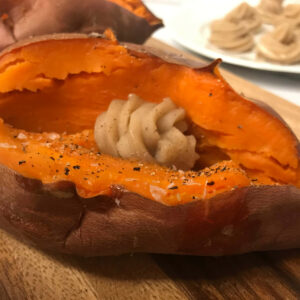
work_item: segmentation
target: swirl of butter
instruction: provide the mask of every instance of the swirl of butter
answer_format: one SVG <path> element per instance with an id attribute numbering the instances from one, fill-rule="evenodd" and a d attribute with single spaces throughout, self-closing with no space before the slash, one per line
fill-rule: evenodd
<path id="1" fill-rule="evenodd" d="M 259 30 L 262 24 L 262 22 L 260 16 L 256 10 L 256 9 L 251 6 L 245 2 L 242 3 L 227 14 L 224 19 L 230 22 L 236 23 L 239 24 L 244 25 L 249 32 L 255 32 Z"/>
<path id="2" fill-rule="evenodd" d="M 257 51 L 259 55 L 269 60 L 281 63 L 282 64 L 289 64 L 296 63 L 300 61 L 300 41 L 296 39 L 296 37 L 293 31 L 293 27 L 289 23 L 285 23 L 276 27 L 273 31 L 266 34 L 262 36 L 257 46 Z"/>
<path id="3" fill-rule="evenodd" d="M 237 52 L 245 52 L 253 48 L 254 42 L 252 34 L 250 34 L 248 29 L 242 24 L 232 22 L 224 19 L 223 19 L 213 21 L 210 25 L 210 42 L 219 48 L 226 50 Z"/>
<path id="4" fill-rule="evenodd" d="M 294 33 L 296 34 L 299 39 L 300 37 L 300 4 L 288 4 L 284 9 L 282 18 L 277 23 L 288 22 L 292 25 L 294 29 Z"/>
<path id="5" fill-rule="evenodd" d="M 283 8 L 282 4 L 283 0 L 261 0 L 257 8 L 258 13 L 260 14 L 262 19 L 265 23 L 272 24 L 277 23 L 278 19 L 281 14 L 283 10 Z"/>
<path id="6" fill-rule="evenodd" d="M 300 19 L 300 4 L 290 4 L 284 7 L 283 15 L 286 19 L 295 20 L 295 21 Z"/>
<path id="7" fill-rule="evenodd" d="M 130 94 L 127 101 L 121 100 L 113 100 L 110 104 L 107 111 L 99 115 L 96 121 L 94 134 L 96 142 L 100 151 L 105 154 L 128 159 L 135 159 L 148 162 L 158 163 L 162 165 L 170 167 L 174 166 L 179 169 L 188 170 L 192 168 L 199 156 L 195 151 L 196 145 L 196 140 L 194 136 L 190 135 L 185 135 L 184 132 L 188 129 L 188 125 L 186 121 L 185 110 L 177 107 L 170 98 L 165 98 L 162 102 L 158 104 L 146 102 L 134 94 Z"/>

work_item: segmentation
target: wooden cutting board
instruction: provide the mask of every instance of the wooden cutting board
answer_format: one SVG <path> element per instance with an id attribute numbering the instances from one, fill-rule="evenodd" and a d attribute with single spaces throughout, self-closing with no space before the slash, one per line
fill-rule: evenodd
<path id="1" fill-rule="evenodd" d="M 300 250 L 294 250 L 248 254 L 239 256 L 215 258 L 166 255 L 149 255 L 143 254 L 114 257 L 82 258 L 44 252 L 23 244 L 4 232 L 0 230 L 0 300 L 9 299 L 13 300 L 76 299 L 200 299 L 291 299 L 300 299 Z M 251 84 L 227 72 L 222 73 L 235 89 L 249 97 L 261 100 L 274 107 L 279 112 L 300 138 L 300 108 Z M 152 38 L 147 45 L 179 53 L 180 51 L 170 47 Z M 194 57 L 188 53 L 187 57 Z"/>

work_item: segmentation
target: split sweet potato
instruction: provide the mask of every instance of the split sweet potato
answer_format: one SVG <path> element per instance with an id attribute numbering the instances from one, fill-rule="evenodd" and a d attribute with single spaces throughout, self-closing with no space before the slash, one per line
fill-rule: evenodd
<path id="1" fill-rule="evenodd" d="M 0 57 L 0 171 L 0 222 L 2 226 L 40 246 L 58 251 L 83 255 L 106 255 L 130 252 L 149 252 L 212 255 L 232 254 L 260 250 L 300 247 L 300 175 L 298 144 L 296 137 L 281 119 L 271 112 L 237 94 L 218 73 L 217 61 L 207 67 L 147 48 L 130 44 L 120 45 L 117 41 L 104 38 L 90 38 L 84 35 L 55 35 L 29 41 L 5 51 Z M 165 97 L 170 97 L 176 105 L 185 109 L 192 125 L 190 130 L 197 138 L 197 151 L 201 155 L 195 170 L 182 172 L 152 164 L 116 158 L 99 153 L 93 137 L 93 127 L 97 116 L 106 109 L 113 99 L 126 99 L 129 93 L 135 93 L 147 101 L 160 102 Z"/>
<path id="2" fill-rule="evenodd" d="M 107 28 L 111 28 L 115 33 L 119 40 L 138 43 L 143 43 L 150 36 L 152 32 L 162 26 L 162 21 L 154 16 L 143 4 L 141 0 L 86 0 L 82 1 L 76 0 L 2 0 L 0 3 L 0 50 L 16 41 L 31 36 L 54 33 L 79 32 L 90 33 L 94 32 L 101 33 Z"/>

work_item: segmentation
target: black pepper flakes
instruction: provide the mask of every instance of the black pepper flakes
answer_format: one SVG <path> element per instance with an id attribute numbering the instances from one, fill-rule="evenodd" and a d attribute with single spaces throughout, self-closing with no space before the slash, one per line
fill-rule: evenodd
<path id="1" fill-rule="evenodd" d="M 134 166 L 133 171 L 140 171 L 141 168 L 139 167 L 135 167 Z"/>
<path id="2" fill-rule="evenodd" d="M 27 162 L 24 160 L 22 160 L 17 163 L 20 165 L 25 164 Z"/>
<path id="3" fill-rule="evenodd" d="M 215 182 L 213 181 L 209 181 L 211 182 L 207 182 L 207 185 L 211 186 L 215 184 Z"/>
<path id="4" fill-rule="evenodd" d="M 55 158 L 51 156 L 50 159 L 54 161 L 55 161 Z"/>
<path id="5" fill-rule="evenodd" d="M 65 175 L 69 175 L 70 169 L 66 167 L 64 170 L 65 172 L 64 173 Z"/>
<path id="6" fill-rule="evenodd" d="M 209 96 L 210 98 L 213 94 L 211 91 L 209 94 Z"/>
<path id="7" fill-rule="evenodd" d="M 73 169 L 78 170 L 80 169 L 80 166 L 79 165 L 75 165 L 74 164 Z"/>
<path id="8" fill-rule="evenodd" d="M 239 129 L 243 129 L 243 126 L 242 125 L 238 125 L 237 128 Z"/>
<path id="9" fill-rule="evenodd" d="M 178 188 L 178 186 L 174 186 L 172 187 L 168 188 L 171 190 L 179 189 Z"/>
<path id="10" fill-rule="evenodd" d="M 59 158 L 63 158 L 63 155 L 59 155 Z"/>

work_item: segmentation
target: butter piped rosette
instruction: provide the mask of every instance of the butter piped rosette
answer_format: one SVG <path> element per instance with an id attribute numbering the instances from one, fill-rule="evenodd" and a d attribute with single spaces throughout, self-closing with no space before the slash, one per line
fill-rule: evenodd
<path id="1" fill-rule="evenodd" d="M 261 38 L 257 46 L 258 55 L 266 59 L 271 61 L 276 62 L 283 64 L 289 64 L 296 63 L 300 61 L 300 42 L 293 31 L 293 26 L 288 23 L 283 23 L 285 24 L 278 25 L 273 31 L 266 34 Z"/>
<path id="2" fill-rule="evenodd" d="M 255 8 L 254 8 L 245 2 L 243 2 L 238 6 L 231 11 L 225 16 L 225 20 L 235 23 L 239 24 L 244 25 L 246 29 L 250 32 L 257 32 L 260 28 L 262 24 L 261 18 Z"/>
<path id="3" fill-rule="evenodd" d="M 253 48 L 254 44 L 253 37 L 249 31 L 244 25 L 236 23 L 223 19 L 217 20 L 211 23 L 210 30 L 211 28 L 210 42 L 219 48 L 236 52 L 245 52 Z"/>
<path id="4" fill-rule="evenodd" d="M 261 0 L 258 6 L 257 5 L 257 10 L 261 17 L 264 23 L 271 24 L 276 24 L 280 18 L 281 15 L 283 11 L 283 5 L 282 7 L 283 0 Z"/>

